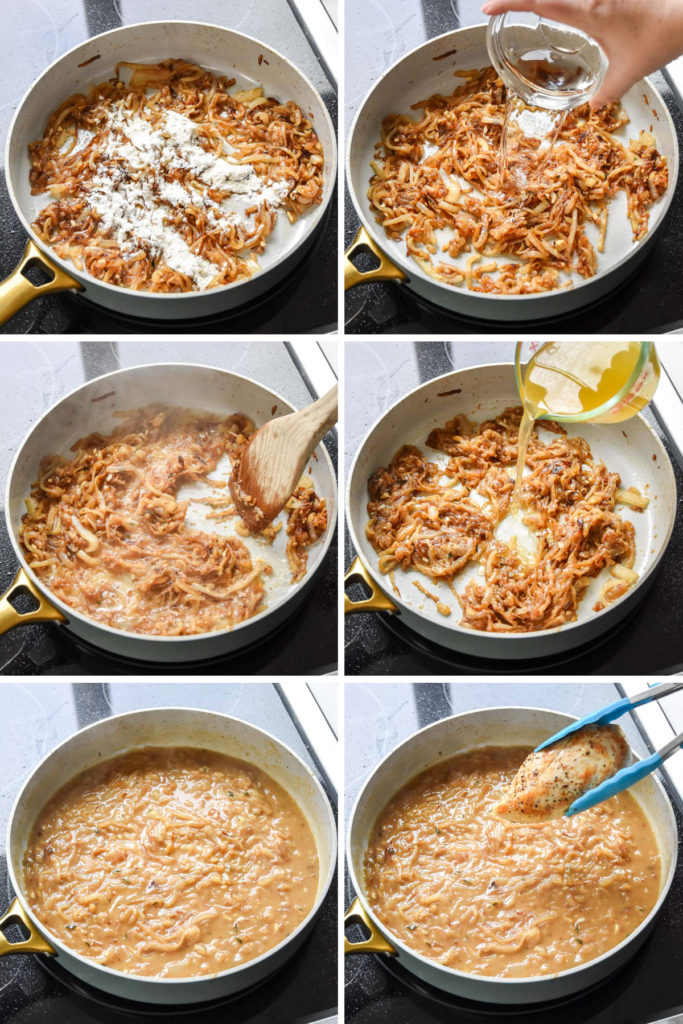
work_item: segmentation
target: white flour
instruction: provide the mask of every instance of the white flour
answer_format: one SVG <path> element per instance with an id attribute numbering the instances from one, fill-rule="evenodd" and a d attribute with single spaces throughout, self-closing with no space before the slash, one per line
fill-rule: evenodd
<path id="1" fill-rule="evenodd" d="M 220 270 L 217 266 L 191 250 L 177 230 L 163 223 L 168 214 L 164 207 L 157 205 L 148 180 L 144 178 L 140 182 L 125 183 L 119 170 L 119 180 L 113 175 L 95 176 L 88 197 L 89 204 L 100 214 L 104 229 L 112 232 L 125 251 L 135 250 L 135 239 L 144 239 L 169 267 L 190 277 L 200 289 L 205 288 Z"/>
<path id="2" fill-rule="evenodd" d="M 173 111 L 167 111 L 158 126 L 153 126 L 138 114 L 116 106 L 108 120 L 113 137 L 104 157 L 118 159 L 118 164 L 100 168 L 88 193 L 88 201 L 102 218 L 103 224 L 129 252 L 136 248 L 136 240 L 145 240 L 168 266 L 189 276 L 200 289 L 205 288 L 220 269 L 215 264 L 192 252 L 175 228 L 164 223 L 169 211 L 164 204 L 180 209 L 192 204 L 202 206 L 207 210 L 209 223 L 215 228 L 229 224 L 249 224 L 253 216 L 246 213 L 248 209 L 267 203 L 272 207 L 280 206 L 293 187 L 290 181 L 266 182 L 258 176 L 250 163 L 240 163 L 229 156 L 218 157 L 204 150 L 197 140 L 196 126 L 191 120 Z M 190 188 L 166 177 L 174 168 L 188 169 L 197 183 L 231 192 L 229 198 L 219 203 L 211 199 L 201 187 Z M 127 170 L 144 170 L 145 174 L 134 182 L 125 180 Z"/>

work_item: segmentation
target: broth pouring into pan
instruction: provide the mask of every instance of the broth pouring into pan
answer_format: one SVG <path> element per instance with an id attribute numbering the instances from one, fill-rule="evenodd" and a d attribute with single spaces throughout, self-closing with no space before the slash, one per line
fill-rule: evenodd
<path id="1" fill-rule="evenodd" d="M 654 347 L 646 343 L 632 342 L 548 342 L 533 353 L 522 374 L 519 364 L 519 347 L 516 357 L 517 378 L 524 413 L 520 426 L 515 486 L 510 505 L 511 513 L 518 511 L 526 454 L 535 422 L 540 418 L 607 423 L 622 422 L 638 414 L 651 400 L 658 384 L 660 370 Z"/>
<path id="2" fill-rule="evenodd" d="M 499 633 L 528 632 L 554 628 L 574 620 L 586 589 L 608 568 L 589 603 L 596 614 L 623 596 L 640 579 L 636 561 L 636 526 L 621 515 L 618 506 L 644 511 L 651 499 L 595 456 L 587 440 L 576 432 L 568 433 L 561 422 L 619 422 L 635 415 L 652 398 L 660 372 L 652 343 L 552 342 L 531 350 L 528 364 L 522 367 L 521 344 L 517 346 L 515 370 L 521 403 L 491 410 L 497 417 L 475 424 L 455 405 L 453 418 L 430 432 L 424 444 L 430 455 L 414 444 L 402 444 L 389 465 L 377 468 L 369 478 L 366 535 L 379 557 L 379 571 L 388 575 L 398 597 L 402 596 L 393 572 L 418 573 L 429 578 L 432 590 L 419 578 L 401 577 L 436 604 L 439 614 L 449 616 L 453 597 L 461 608 L 463 627 Z"/>

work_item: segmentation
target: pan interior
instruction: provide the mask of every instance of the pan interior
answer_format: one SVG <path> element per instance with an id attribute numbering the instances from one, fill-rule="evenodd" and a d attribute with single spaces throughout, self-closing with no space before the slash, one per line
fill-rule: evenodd
<path id="1" fill-rule="evenodd" d="M 295 800 L 304 814 L 313 833 L 319 857 L 318 902 L 324 894 L 335 864 L 336 838 L 333 816 L 328 802 L 313 775 L 299 759 L 273 737 L 243 721 L 194 709 L 163 708 L 137 712 L 103 720 L 94 727 L 76 735 L 61 745 L 38 767 L 16 807 L 10 826 L 9 851 L 17 892 L 24 896 L 22 862 L 26 840 L 35 820 L 54 794 L 77 775 L 98 763 L 145 746 L 189 746 L 213 751 L 240 759 L 261 769 L 285 789 Z"/>
<path id="2" fill-rule="evenodd" d="M 405 240 L 391 240 L 376 221 L 367 196 L 376 144 L 380 139 L 382 119 L 394 111 L 416 119 L 421 111 L 411 109 L 414 104 L 436 93 L 449 94 L 464 81 L 453 76 L 455 71 L 490 66 L 485 40 L 485 26 L 477 26 L 433 39 L 403 59 L 378 82 L 361 107 L 351 138 L 349 156 L 349 166 L 352 192 L 362 220 L 387 254 L 413 277 L 418 276 L 450 291 L 458 291 L 454 287 L 429 277 L 406 252 Z M 645 242 L 663 217 L 676 185 L 678 165 L 677 145 L 665 104 L 654 88 L 646 81 L 640 81 L 625 94 L 623 104 L 631 122 L 614 134 L 624 143 L 638 136 L 641 130 L 649 131 L 654 135 L 659 151 L 668 159 L 669 183 L 666 194 L 650 208 L 648 235 L 640 242 L 634 242 L 627 214 L 625 193 L 619 192 L 609 204 L 607 230 L 604 251 L 598 254 L 597 276 L 604 274 L 626 258 Z M 438 252 L 438 261 L 463 268 L 469 252 L 454 261 L 446 253 Z M 574 273 L 564 276 L 564 283 L 571 282 L 574 289 L 591 280 Z M 589 223 L 585 231 L 594 246 L 598 238 L 598 227 Z M 511 297 L 518 301 L 552 295 L 552 291 L 536 295 Z M 443 61 L 435 58 L 455 48 L 456 52 Z M 448 239 L 450 232 L 438 231 L 441 244 Z M 520 262 L 513 257 L 497 257 L 502 262 Z M 486 293 L 486 299 L 511 298 Z"/>
<path id="3" fill-rule="evenodd" d="M 445 466 L 448 456 L 428 448 L 425 444 L 429 431 L 461 413 L 477 424 L 499 414 L 508 406 L 520 405 L 512 365 L 501 364 L 496 366 L 480 367 L 438 378 L 406 398 L 380 420 L 362 447 L 353 471 L 350 498 L 356 542 L 364 559 L 390 596 L 397 596 L 391 588 L 389 577 L 380 574 L 377 554 L 365 535 L 367 516 L 367 479 L 374 470 L 389 463 L 402 444 L 414 444 L 433 461 Z M 609 470 L 620 474 L 623 487 L 635 486 L 650 499 L 647 509 L 640 513 L 619 504 L 619 514 L 634 524 L 636 540 L 635 571 L 641 576 L 649 570 L 663 550 L 675 512 L 675 488 L 671 466 L 664 450 L 641 418 L 636 418 L 619 425 L 564 424 L 569 435 L 583 437 L 589 444 L 595 459 L 603 461 Z M 461 618 L 460 607 L 446 583 L 433 580 L 414 570 L 396 569 L 393 574 L 402 604 L 443 627 L 458 628 Z M 596 614 L 592 609 L 602 584 L 609 578 L 608 568 L 589 583 L 579 606 L 577 620 L 556 628 L 565 630 L 588 620 Z M 456 591 L 461 592 L 469 580 L 483 578 L 483 571 L 478 562 L 467 566 L 453 581 Z M 451 616 L 443 617 L 434 603 L 413 585 L 418 581 L 452 609 Z M 544 442 L 551 438 L 539 422 L 539 435 Z M 496 638 L 531 635 L 481 633 Z M 504 538 L 507 524 L 502 523 L 495 535 Z M 455 388 L 461 389 L 458 395 L 443 394 Z"/>
<path id="4" fill-rule="evenodd" d="M 77 440 L 95 431 L 106 434 L 120 424 L 115 412 L 139 408 L 156 402 L 227 416 L 233 413 L 245 413 L 259 426 L 274 417 L 292 412 L 291 406 L 257 383 L 218 369 L 180 364 L 169 364 L 129 369 L 92 381 L 64 399 L 37 424 L 20 449 L 9 485 L 9 513 L 11 532 L 17 554 L 21 556 L 18 534 L 21 518 L 26 510 L 25 501 L 37 476 L 40 460 L 51 453 L 69 457 L 71 447 Z M 266 589 L 265 608 L 271 609 L 284 602 L 300 584 L 292 584 L 285 551 L 286 539 L 283 527 L 271 546 L 255 537 L 243 538 L 253 557 L 264 559 L 273 567 L 273 576 L 263 576 Z M 309 548 L 307 572 L 302 583 L 314 572 L 324 554 L 335 523 L 336 498 L 333 474 L 324 449 L 319 446 L 308 467 L 317 494 L 327 501 L 328 526 L 324 535 Z M 234 520 L 219 521 L 207 520 L 208 506 L 193 501 L 188 511 L 187 525 L 225 536 L 236 536 Z M 226 489 L 212 490 L 207 483 L 199 482 L 179 489 L 180 500 L 226 494 Z M 227 479 L 230 464 L 226 455 L 209 477 Z M 286 522 L 286 513 L 281 513 L 277 520 Z"/>
<path id="5" fill-rule="evenodd" d="M 325 157 L 324 179 L 326 196 L 330 196 L 335 180 L 335 144 L 330 122 L 321 99 L 313 88 L 289 62 L 263 44 L 235 32 L 215 26 L 180 22 L 169 22 L 129 26 L 89 41 L 63 57 L 38 80 L 23 100 L 12 128 L 8 148 L 7 169 L 12 191 L 28 231 L 39 211 L 52 200 L 48 195 L 31 195 L 29 179 L 30 165 L 27 145 L 41 137 L 50 114 L 64 99 L 77 92 L 87 92 L 90 86 L 106 80 L 115 74 L 115 65 L 120 61 L 152 63 L 172 57 L 183 57 L 214 73 L 237 79 L 232 91 L 261 85 L 266 95 L 297 102 L 305 114 L 313 114 L 313 124 L 323 146 Z M 264 252 L 258 258 L 260 268 L 265 271 L 298 246 L 320 220 L 324 206 L 318 206 L 290 224 L 282 209 Z M 101 58 L 80 69 L 78 64 L 97 53 Z M 58 260 L 69 270 L 75 269 L 70 261 Z M 46 250 L 57 260 L 50 247 Z"/>

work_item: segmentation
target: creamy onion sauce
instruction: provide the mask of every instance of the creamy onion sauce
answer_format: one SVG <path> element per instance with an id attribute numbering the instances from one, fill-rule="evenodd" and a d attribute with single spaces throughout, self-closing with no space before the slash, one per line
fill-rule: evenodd
<path id="1" fill-rule="evenodd" d="M 37 917 L 69 948 L 115 970 L 137 975 L 176 978 L 213 974 L 250 961 L 277 945 L 303 921 L 316 901 L 319 867 L 315 841 L 306 819 L 292 797 L 262 771 L 242 761 L 201 749 L 149 747 L 106 761 L 80 774 L 51 798 L 33 828 L 24 857 L 24 881 L 27 898 Z"/>
<path id="2" fill-rule="evenodd" d="M 435 765 L 408 783 L 394 796 L 376 822 L 363 863 L 368 902 L 383 923 L 410 948 L 449 967 L 483 976 L 517 978 L 554 974 L 594 959 L 621 942 L 646 918 L 659 896 L 661 864 L 657 843 L 646 816 L 634 798 L 626 791 L 577 816 L 531 825 L 520 825 L 500 819 L 494 812 L 530 747 L 482 747 Z"/>

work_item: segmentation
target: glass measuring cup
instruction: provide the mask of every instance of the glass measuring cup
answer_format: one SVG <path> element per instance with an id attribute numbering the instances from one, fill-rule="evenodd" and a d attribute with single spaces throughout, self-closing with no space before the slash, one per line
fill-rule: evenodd
<path id="1" fill-rule="evenodd" d="M 491 61 L 506 87 L 528 105 L 554 111 L 564 111 L 586 102 L 594 95 L 603 80 L 607 67 L 607 59 L 598 43 L 578 29 L 525 12 L 510 12 L 491 18 L 487 26 L 487 47 Z"/>
<path id="2" fill-rule="evenodd" d="M 585 341 L 577 342 L 517 343 L 515 353 L 515 378 L 524 408 L 531 407 L 533 419 L 551 419 L 563 422 L 579 422 L 616 423 L 629 419 L 642 411 L 652 398 L 659 382 L 660 368 L 654 342 L 615 342 Z M 539 388 L 534 388 L 531 397 L 528 379 L 532 363 L 542 371 L 535 376 L 543 391 L 544 384 L 544 362 L 549 369 L 545 376 L 546 392 L 539 403 Z M 564 379 L 565 386 L 553 388 L 552 379 L 555 375 Z"/>
<path id="3" fill-rule="evenodd" d="M 513 185 L 523 187 L 542 166 L 556 139 L 566 112 L 590 100 L 600 86 L 607 68 L 607 60 L 598 43 L 580 30 L 527 12 L 509 12 L 490 18 L 487 28 L 487 48 L 492 64 L 506 87 L 507 103 L 500 148 L 499 173 L 501 187 L 510 179 Z"/>

